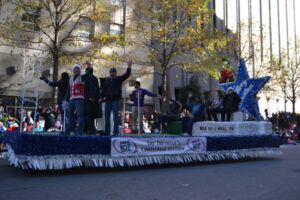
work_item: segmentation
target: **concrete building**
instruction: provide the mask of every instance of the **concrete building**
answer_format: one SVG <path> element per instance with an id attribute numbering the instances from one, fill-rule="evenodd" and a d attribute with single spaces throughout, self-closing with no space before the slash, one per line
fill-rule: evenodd
<path id="1" fill-rule="evenodd" d="M 25 49 L 20 40 L 16 37 L 16 46 L 4 39 L 0 41 L 0 95 L 4 100 L 10 114 L 16 115 L 21 106 L 22 92 L 26 86 L 25 98 L 34 99 L 35 95 L 34 83 L 40 81 L 39 92 L 44 94 L 41 100 L 41 106 L 54 106 L 49 104 L 51 93 L 51 87 L 47 86 L 44 82 L 40 80 L 34 69 L 40 59 L 44 61 L 41 71 L 43 76 L 47 76 L 51 81 L 53 73 L 52 62 L 48 60 L 47 53 L 49 53 L 45 47 L 40 41 L 43 34 L 34 24 L 31 18 L 36 17 L 38 18 L 43 17 L 43 9 L 27 14 L 29 17 L 21 13 L 17 17 L 18 22 L 20 21 L 24 27 L 24 30 L 28 32 L 30 36 L 36 38 L 37 43 Z M 111 35 L 120 34 L 124 32 L 126 22 L 124 16 L 125 11 L 123 1 L 111 0 L 109 5 L 111 17 L 108 23 L 99 21 L 94 22 L 83 18 L 78 24 L 72 33 L 72 37 L 76 37 L 81 39 L 81 44 L 77 46 L 70 46 L 66 44 L 62 48 L 64 52 L 73 53 L 79 53 L 91 47 L 87 41 L 90 35 L 99 32 L 106 32 Z M 94 72 L 97 77 L 103 77 L 109 75 L 109 66 L 116 66 L 119 74 L 124 73 L 127 66 L 126 61 L 132 56 L 144 57 L 143 51 L 132 48 L 123 48 L 119 46 L 108 46 L 102 48 L 103 52 L 109 54 L 114 51 L 120 55 L 120 62 L 108 62 L 105 60 L 92 60 L 93 63 L 98 63 L 94 65 Z M 140 78 L 143 83 L 143 87 L 153 91 L 153 76 L 143 75 L 145 71 L 149 72 L 153 71 L 153 67 L 147 65 L 148 61 L 144 63 L 134 63 L 132 75 L 130 79 Z M 9 16 L 9 9 L 14 6 L 11 4 L 0 4 L 0 20 L 4 20 L 6 16 Z M 125 84 L 126 92 L 126 98 L 127 110 L 130 110 L 129 94 L 134 88 L 127 83 Z M 67 70 L 71 75 L 71 65 L 60 64 L 58 75 Z M 33 109 L 34 103 L 27 100 L 24 105 L 25 109 Z M 146 105 L 151 108 L 153 104 L 153 98 L 146 98 Z M 26 73 L 27 80 L 24 82 L 24 76 L 25 71 L 30 71 L 30 76 Z M 29 59 L 25 69 L 24 59 Z M 69 23 L 73 27 L 71 19 Z M 84 59 L 81 63 L 79 64 L 84 64 Z"/>

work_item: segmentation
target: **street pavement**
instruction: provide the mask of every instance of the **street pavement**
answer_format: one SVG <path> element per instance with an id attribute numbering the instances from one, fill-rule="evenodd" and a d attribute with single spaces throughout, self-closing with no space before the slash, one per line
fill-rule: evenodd
<path id="1" fill-rule="evenodd" d="M 261 159 L 237 161 L 232 161 L 208 163 L 200 163 L 185 165 L 172 165 L 109 169 L 93 168 L 80 168 L 57 171 L 25 171 L 8 165 L 8 161 L 4 159 L 0 159 L 0 200 L 76 200 L 80 199 L 93 200 L 192 200 L 300 200 L 300 144 L 293 146 L 282 146 L 283 155 L 274 159 Z"/>

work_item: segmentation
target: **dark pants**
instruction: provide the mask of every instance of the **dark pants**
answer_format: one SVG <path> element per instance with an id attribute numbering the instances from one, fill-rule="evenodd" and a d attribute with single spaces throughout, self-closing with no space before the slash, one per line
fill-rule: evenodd
<path id="1" fill-rule="evenodd" d="M 222 119 L 222 121 L 225 121 L 225 113 L 227 117 L 226 118 L 227 121 L 230 121 L 231 115 L 232 113 L 237 111 L 237 110 L 231 107 L 227 107 L 223 108 L 221 113 Z"/>
<path id="2" fill-rule="evenodd" d="M 208 108 L 210 109 L 207 109 L 206 114 L 207 112 L 207 120 L 210 121 L 212 120 L 211 115 L 212 117 L 212 109 Z"/>
<path id="3" fill-rule="evenodd" d="M 64 110 L 62 104 L 63 103 L 59 104 L 58 109 L 60 110 L 61 120 L 61 124 L 63 127 L 64 123 L 64 112 L 66 112 L 66 116 L 67 118 L 67 110 L 68 109 Z M 65 128 L 67 128 L 67 119 L 66 119 L 65 124 Z"/>
<path id="4" fill-rule="evenodd" d="M 69 101 L 68 106 L 68 125 L 66 131 L 68 133 L 69 133 L 75 129 L 74 120 L 74 111 L 76 110 L 78 126 L 77 131 L 78 134 L 83 134 L 84 130 L 84 100 L 80 98 L 76 98 Z"/>
<path id="5" fill-rule="evenodd" d="M 85 115 L 84 117 L 85 121 L 84 132 L 90 134 L 94 134 L 96 133 L 95 122 L 94 124 L 95 115 L 95 111 L 97 111 L 97 104 L 94 102 L 88 101 L 90 100 L 85 100 L 84 105 L 84 111 Z"/>
<path id="6" fill-rule="evenodd" d="M 167 129 L 165 124 L 167 121 L 167 123 L 172 121 L 176 121 L 177 118 L 175 116 L 163 115 L 161 116 L 160 117 L 160 121 L 162 125 L 162 130 L 163 132 L 167 132 Z"/>
<path id="7" fill-rule="evenodd" d="M 189 133 L 187 134 L 192 135 L 192 130 L 194 121 L 193 120 L 190 116 L 185 116 L 181 118 L 182 124 L 182 133 Z"/>
<path id="8" fill-rule="evenodd" d="M 118 113 L 120 108 L 120 104 L 119 100 L 115 101 L 107 101 L 105 105 L 105 135 L 110 135 L 110 118 L 111 112 L 113 112 L 113 116 L 114 126 L 113 135 L 116 136 L 119 134 L 119 118 Z"/>
<path id="9" fill-rule="evenodd" d="M 211 109 L 211 113 L 214 119 L 214 121 L 218 121 L 217 115 L 218 113 L 222 113 L 222 109 L 218 107 L 218 108 Z"/>

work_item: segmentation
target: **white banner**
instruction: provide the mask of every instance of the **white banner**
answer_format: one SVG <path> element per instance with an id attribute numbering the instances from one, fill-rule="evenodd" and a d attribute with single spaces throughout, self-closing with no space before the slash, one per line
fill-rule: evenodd
<path id="1" fill-rule="evenodd" d="M 111 156 L 129 156 L 152 155 L 163 155 L 176 154 L 197 153 L 206 152 L 207 142 L 206 137 L 147 137 L 113 137 L 111 143 Z"/>
<path id="2" fill-rule="evenodd" d="M 258 122 L 254 121 L 238 122 L 222 122 L 207 121 L 203 122 L 197 122 L 193 124 L 193 136 L 204 136 L 211 135 L 209 136 L 218 135 L 266 135 L 272 134 L 272 123 L 263 121 Z"/>

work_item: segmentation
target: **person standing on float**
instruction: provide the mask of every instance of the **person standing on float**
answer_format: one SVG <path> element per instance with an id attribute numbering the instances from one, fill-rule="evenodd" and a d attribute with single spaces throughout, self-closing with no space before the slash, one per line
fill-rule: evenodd
<path id="1" fill-rule="evenodd" d="M 86 134 L 94 134 L 96 133 L 95 122 L 94 124 L 95 119 L 98 114 L 97 112 L 99 112 L 98 107 L 99 87 L 99 85 L 97 77 L 93 75 L 93 69 L 90 69 L 92 71 L 92 72 L 85 82 L 85 88 L 84 111 L 84 117 L 85 121 L 84 123 L 85 125 L 84 130 Z M 89 70 L 87 67 L 86 72 Z"/>
<path id="2" fill-rule="evenodd" d="M 103 88 L 101 92 L 100 98 L 99 102 L 100 101 L 104 100 L 106 102 L 105 105 L 105 135 L 109 136 L 110 134 L 110 118 L 111 112 L 113 112 L 113 116 L 114 126 L 113 135 L 116 136 L 119 134 L 119 118 L 118 114 L 120 107 L 120 100 L 122 95 L 121 86 L 122 88 L 122 83 L 127 79 L 128 79 L 131 73 L 132 60 L 128 60 L 128 67 L 126 73 L 120 76 L 117 76 L 117 72 L 116 68 L 111 68 L 110 71 L 110 76 L 105 79 Z"/>
<path id="3" fill-rule="evenodd" d="M 75 129 L 74 120 L 74 112 L 76 109 L 77 121 L 78 123 L 77 134 L 81 135 L 84 131 L 84 92 L 85 82 L 88 78 L 92 72 L 92 66 L 87 60 L 86 65 L 87 63 L 87 69 L 88 69 L 86 73 L 81 75 L 81 71 L 82 67 L 78 64 L 73 65 L 72 69 L 73 73 L 73 75 L 70 79 L 69 81 L 69 85 L 65 98 L 64 106 L 68 106 L 68 125 L 66 130 L 65 133 L 68 134 Z M 70 101 L 67 103 L 68 99 Z"/>
<path id="4" fill-rule="evenodd" d="M 134 103 L 132 108 L 133 126 L 132 131 L 133 133 L 137 133 L 138 132 L 137 127 L 137 118 L 139 122 L 139 124 L 138 126 L 141 133 L 143 132 L 143 123 L 144 105 L 144 101 L 145 95 L 152 97 L 156 97 L 161 98 L 161 96 L 155 93 L 153 93 L 145 89 L 140 87 L 141 85 L 142 84 L 138 81 L 135 81 L 135 89 L 132 93 L 131 95 L 131 99 Z"/>
<path id="5" fill-rule="evenodd" d="M 67 72 L 63 72 L 61 75 L 61 79 L 59 81 L 55 82 L 50 81 L 50 80 L 45 77 L 40 77 L 41 80 L 45 81 L 49 86 L 54 87 L 58 87 L 58 96 L 57 101 L 58 107 L 60 111 L 62 119 L 61 121 L 63 122 L 65 119 L 64 120 L 65 113 L 64 113 L 65 111 L 62 104 L 68 87 L 69 82 L 69 78 L 70 78 L 68 73 Z"/>

